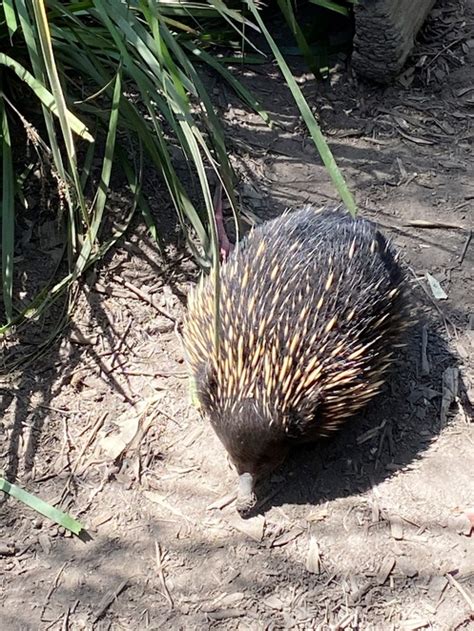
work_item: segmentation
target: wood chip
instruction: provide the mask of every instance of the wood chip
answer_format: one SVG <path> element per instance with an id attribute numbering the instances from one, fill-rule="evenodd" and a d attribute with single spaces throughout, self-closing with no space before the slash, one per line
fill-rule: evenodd
<path id="1" fill-rule="evenodd" d="M 300 536 L 304 531 L 304 529 L 300 527 L 296 527 L 291 530 L 277 537 L 272 541 L 271 547 L 280 547 L 286 545 Z"/>
<path id="2" fill-rule="evenodd" d="M 395 540 L 399 540 L 403 539 L 403 522 L 400 516 L 394 516 L 390 518 L 390 529 L 391 535 Z"/>
<path id="3" fill-rule="evenodd" d="M 474 613 L 474 600 L 470 594 L 451 574 L 447 574 L 446 576 L 448 580 L 451 584 L 461 595 L 464 599 L 468 605 L 472 613 Z"/>
<path id="4" fill-rule="evenodd" d="M 97 342 L 97 335 L 93 335 L 89 337 L 86 336 L 78 329 L 71 333 L 69 340 L 73 343 L 80 345 L 90 345 L 94 346 Z"/>
<path id="5" fill-rule="evenodd" d="M 382 563 L 377 574 L 377 581 L 379 585 L 383 585 L 386 581 L 391 573 L 396 564 L 395 558 L 391 557 L 386 557 Z"/>
<path id="6" fill-rule="evenodd" d="M 472 508 L 467 510 L 464 514 L 464 515 L 469 522 L 471 528 L 471 532 L 474 528 L 474 507 Z"/>
<path id="7" fill-rule="evenodd" d="M 384 427 L 386 423 L 385 419 L 380 425 L 365 432 L 357 437 L 357 444 L 359 445 L 364 443 L 376 436 L 377 436 Z"/>
<path id="8" fill-rule="evenodd" d="M 419 618 L 417 619 L 410 619 L 402 622 L 401 627 L 402 631 L 416 631 L 431 625 L 430 620 L 423 618 Z"/>
<path id="9" fill-rule="evenodd" d="M 38 542 L 42 550 L 45 555 L 49 555 L 49 554 L 51 550 L 51 540 L 47 533 L 43 532 L 38 535 Z"/>
<path id="10" fill-rule="evenodd" d="M 446 368 L 443 374 L 442 381 L 442 397 L 440 413 L 440 419 L 441 427 L 445 427 L 446 423 L 447 423 L 449 410 L 451 406 L 457 399 L 459 388 L 459 371 L 457 367 L 454 366 Z"/>
<path id="11" fill-rule="evenodd" d="M 237 495 L 235 492 L 226 495 L 216 500 L 207 506 L 207 510 L 222 509 L 231 504 L 236 499 Z"/>
<path id="12" fill-rule="evenodd" d="M 285 605 L 281 598 L 275 594 L 273 594 L 264 600 L 264 604 L 268 607 L 275 610 L 280 611 L 282 611 Z"/>
<path id="13" fill-rule="evenodd" d="M 329 513 L 327 505 L 323 505 L 313 510 L 307 515 L 306 520 L 307 521 L 312 523 L 322 521 L 327 517 Z"/>
<path id="14" fill-rule="evenodd" d="M 309 542 L 307 557 L 306 562 L 306 568 L 308 572 L 315 574 L 321 574 L 321 561 L 319 544 L 314 536 L 311 536 Z"/>
<path id="15" fill-rule="evenodd" d="M 244 609 L 225 609 L 223 610 L 217 611 L 207 614 L 207 617 L 213 620 L 219 621 L 231 618 L 238 618 L 247 615 L 247 611 Z"/>
<path id="16" fill-rule="evenodd" d="M 0 557 L 3 556 L 13 556 L 17 553 L 17 548 L 15 544 L 13 543 L 8 543 L 0 542 Z"/>
<path id="17" fill-rule="evenodd" d="M 257 542 L 261 542 L 263 538 L 265 525 L 265 518 L 259 515 L 248 519 L 243 519 L 236 513 L 227 519 L 230 526 Z"/>
<path id="18" fill-rule="evenodd" d="M 354 591 L 349 594 L 348 599 L 348 605 L 352 606 L 356 605 L 367 593 L 373 586 L 373 583 L 369 580 L 367 580 Z"/>
<path id="19" fill-rule="evenodd" d="M 430 597 L 436 603 L 438 602 L 447 586 L 448 586 L 448 579 L 444 576 L 437 575 L 432 577 L 428 586 L 428 593 Z"/>
<path id="20" fill-rule="evenodd" d="M 426 271 L 425 275 L 433 297 L 437 300 L 447 300 L 448 296 L 442 287 L 440 283 L 434 276 L 427 272 Z"/>
<path id="21" fill-rule="evenodd" d="M 466 536 L 470 536 L 473 525 L 467 514 L 463 514 L 452 517 L 448 520 L 448 528 L 452 531 L 456 532 L 457 534 L 461 534 Z"/>
<path id="22" fill-rule="evenodd" d="M 201 611 L 207 613 L 221 610 L 231 608 L 240 603 L 243 599 L 245 595 L 243 592 L 234 592 L 232 593 L 226 593 L 222 594 L 217 597 L 211 602 L 203 603 L 201 607 Z"/>

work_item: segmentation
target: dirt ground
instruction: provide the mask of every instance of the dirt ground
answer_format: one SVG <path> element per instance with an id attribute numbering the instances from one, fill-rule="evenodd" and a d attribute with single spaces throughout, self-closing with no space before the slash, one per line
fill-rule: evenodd
<path id="1" fill-rule="evenodd" d="M 377 220 L 400 248 L 413 276 L 414 301 L 420 318 L 382 396 L 332 441 L 299 451 L 260 491 L 267 499 L 256 518 L 240 520 L 233 505 L 234 477 L 218 439 L 192 408 L 178 332 L 188 290 L 197 276 L 191 259 L 174 244 L 161 253 L 138 224 L 85 285 L 70 327 L 48 354 L 14 378 L 1 381 L 0 468 L 11 479 L 82 520 L 92 538 L 84 543 L 9 498 L 0 508 L 0 628 L 5 630 L 116 629 L 424 629 L 449 630 L 474 628 L 474 546 L 467 511 L 474 511 L 474 435 L 469 415 L 474 397 L 474 243 L 469 243 L 474 197 L 473 125 L 474 121 L 474 2 L 439 1 L 398 84 L 385 88 L 358 82 L 344 62 L 324 86 L 303 75 L 299 79 L 364 214 Z M 257 67 L 244 81 L 257 90 L 280 127 L 268 131 L 257 117 L 244 110 L 226 88 L 218 87 L 233 163 L 240 177 L 239 192 L 243 206 L 261 218 L 307 202 L 319 205 L 335 199 L 334 191 L 287 92 L 274 69 Z M 161 184 L 150 176 L 149 184 L 158 218 L 169 216 Z M 458 374 L 461 395 L 444 415 L 447 375 Z M 427 272 L 438 280 L 448 297 L 436 301 L 425 276 Z"/>

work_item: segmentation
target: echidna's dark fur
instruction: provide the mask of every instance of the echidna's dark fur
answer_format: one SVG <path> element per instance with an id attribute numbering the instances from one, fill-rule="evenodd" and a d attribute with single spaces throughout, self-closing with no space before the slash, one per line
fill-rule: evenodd
<path id="1" fill-rule="evenodd" d="M 345 210 L 317 210 L 306 208 L 268 222 L 255 229 L 239 244 L 221 269 L 220 330 L 219 355 L 214 351 L 213 284 L 209 277 L 200 283 L 191 295 L 186 326 L 185 343 L 201 406 L 227 450 L 239 473 L 249 472 L 255 477 L 273 468 L 284 458 L 289 444 L 300 441 L 308 441 L 331 432 L 374 397 L 382 385 L 393 355 L 393 347 L 404 321 L 404 278 L 395 253 L 373 223 L 360 218 L 353 220 Z"/>

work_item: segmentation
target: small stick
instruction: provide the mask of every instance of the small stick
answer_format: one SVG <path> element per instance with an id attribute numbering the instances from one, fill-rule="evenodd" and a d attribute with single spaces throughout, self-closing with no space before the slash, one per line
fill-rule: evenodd
<path id="1" fill-rule="evenodd" d="M 83 457 L 86 451 L 92 443 L 103 424 L 108 414 L 107 410 L 101 414 L 95 423 L 90 433 L 79 454 L 72 468 L 72 474 L 76 473 L 81 463 Z"/>
<path id="2" fill-rule="evenodd" d="M 117 391 L 124 400 L 131 405 L 134 405 L 136 394 L 132 392 L 128 383 L 128 381 L 126 387 L 122 384 L 113 376 L 113 372 L 123 367 L 128 362 L 125 358 L 115 366 L 112 365 L 117 355 L 113 355 L 112 362 L 108 361 L 106 358 L 97 358 L 97 361 L 100 371 L 104 373 L 115 383 Z"/>
<path id="3" fill-rule="evenodd" d="M 162 561 L 162 553 L 161 548 L 159 543 L 155 541 L 156 561 L 158 572 L 164 595 L 170 606 L 170 610 L 174 608 L 174 603 L 172 598 L 167 587 L 164 575 Z"/>
<path id="4" fill-rule="evenodd" d="M 118 596 L 128 585 L 128 579 L 124 579 L 119 585 L 116 590 L 111 590 L 106 593 L 101 602 L 98 610 L 95 616 L 94 622 L 97 622 L 104 614 L 110 605 L 115 601 Z"/>
<path id="5" fill-rule="evenodd" d="M 189 377 L 189 373 L 187 371 L 175 372 L 167 372 L 159 370 L 153 371 L 142 371 L 124 370 L 119 372 L 119 374 L 127 376 L 132 376 L 155 377 L 162 377 L 166 378 L 171 377 L 179 378 L 181 379 Z"/>
<path id="6" fill-rule="evenodd" d="M 169 319 L 174 323 L 176 322 L 176 318 L 170 314 L 164 309 L 155 304 L 155 303 L 149 294 L 143 291 L 127 281 L 123 279 L 118 276 L 114 276 L 113 279 L 127 288 L 133 293 L 139 297 L 146 302 L 155 309 L 162 315 Z"/>
<path id="7" fill-rule="evenodd" d="M 405 223 L 404 225 L 407 227 L 416 227 L 426 229 L 447 229 L 464 230 L 464 227 L 460 225 L 444 222 L 438 222 L 422 220 L 413 220 Z"/>
<path id="8" fill-rule="evenodd" d="M 62 628 L 61 626 L 62 631 L 67 631 L 68 627 L 69 618 L 70 610 L 71 609 L 67 608 L 63 619 Z"/>
<path id="9" fill-rule="evenodd" d="M 463 597 L 470 608 L 472 613 L 474 611 L 474 600 L 458 581 L 456 581 L 452 575 L 448 573 L 446 576 L 448 580 Z"/>
<path id="10" fill-rule="evenodd" d="M 112 354 L 112 358 L 111 367 L 113 368 L 116 360 L 119 356 L 122 348 L 125 343 L 125 339 L 129 333 L 133 320 L 131 316 L 124 331 L 120 337 L 118 345 L 114 349 Z M 128 344 L 127 347 L 128 349 Z"/>
<path id="11" fill-rule="evenodd" d="M 40 613 L 40 620 L 43 620 L 43 616 L 52 594 L 58 585 L 59 579 L 63 571 L 67 564 L 67 562 L 64 562 L 57 574 L 54 580 L 52 585 L 47 594 Z"/>
<path id="12" fill-rule="evenodd" d="M 430 366 L 427 355 L 428 335 L 428 331 L 426 326 L 422 326 L 422 331 L 421 356 L 421 374 L 425 376 L 429 375 L 430 371 Z"/>
<path id="13" fill-rule="evenodd" d="M 470 230 L 467 235 L 467 237 L 463 247 L 463 249 L 458 260 L 458 265 L 462 264 L 468 249 L 470 242 L 472 238 L 472 230 Z"/>
<path id="14" fill-rule="evenodd" d="M 232 246 L 227 235 L 224 224 L 222 204 L 222 185 L 219 181 L 217 185 L 213 201 L 217 231 L 217 234 L 221 257 L 225 261 L 232 249 Z"/>

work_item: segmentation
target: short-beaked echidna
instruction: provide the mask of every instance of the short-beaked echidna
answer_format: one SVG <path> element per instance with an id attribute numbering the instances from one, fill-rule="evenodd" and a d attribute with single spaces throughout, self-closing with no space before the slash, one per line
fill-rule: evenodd
<path id="1" fill-rule="evenodd" d="M 292 443 L 311 441 L 331 433 L 376 395 L 384 382 L 405 317 L 404 275 L 392 247 L 371 221 L 360 218 L 353 219 L 344 209 L 318 210 L 308 207 L 261 224 L 238 244 L 220 271 L 220 322 L 218 354 L 215 349 L 214 284 L 211 276 L 202 280 L 190 294 L 184 342 L 200 405 L 226 449 L 240 477 L 237 508 L 242 512 L 250 510 L 255 502 L 254 482 L 271 471 L 283 461 Z"/>

